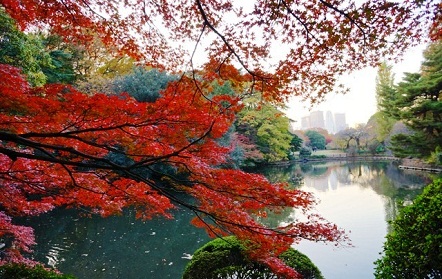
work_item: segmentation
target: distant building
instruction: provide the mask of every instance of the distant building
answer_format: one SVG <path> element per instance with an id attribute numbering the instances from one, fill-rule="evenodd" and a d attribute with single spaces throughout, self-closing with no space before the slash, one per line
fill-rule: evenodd
<path id="1" fill-rule="evenodd" d="M 325 122 L 325 127 L 327 131 L 331 134 L 334 134 L 336 131 L 335 127 L 335 123 L 333 115 L 331 111 L 327 111 L 326 113 Z"/>
<path id="2" fill-rule="evenodd" d="M 324 120 L 324 113 L 321 111 L 314 111 L 307 116 L 301 117 L 301 129 L 306 130 L 315 128 L 319 128 L 326 129 L 330 134 L 334 134 L 338 132 L 347 128 L 346 118 L 345 113 L 337 113 L 333 114 L 331 111 L 327 111 Z"/>
<path id="3" fill-rule="evenodd" d="M 336 113 L 334 114 L 335 128 L 336 129 L 335 133 L 337 133 L 341 131 L 346 129 L 348 126 L 346 122 L 346 117 L 345 113 Z"/>
<path id="4" fill-rule="evenodd" d="M 321 111 L 315 111 L 310 113 L 310 128 L 320 128 L 325 129 L 325 125 L 323 112 Z"/>
<path id="5" fill-rule="evenodd" d="M 310 124 L 310 116 L 304 116 L 306 117 L 302 117 L 301 120 L 301 128 L 302 130 L 306 130 L 310 128 L 311 127 Z"/>

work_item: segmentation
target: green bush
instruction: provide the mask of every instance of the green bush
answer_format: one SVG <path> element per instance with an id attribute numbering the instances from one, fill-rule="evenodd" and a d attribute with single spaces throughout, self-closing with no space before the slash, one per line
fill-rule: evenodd
<path id="1" fill-rule="evenodd" d="M 267 267 L 257 262 L 250 260 L 245 253 L 245 248 L 241 242 L 234 236 L 214 239 L 197 250 L 193 255 L 192 259 L 186 267 L 184 272 L 183 279 L 222 279 L 245 278 L 256 279 L 275 278 L 275 274 L 270 271 Z M 291 248 L 280 255 L 280 258 L 288 265 L 300 273 L 304 279 L 323 279 L 320 271 L 310 260 L 307 256 Z"/>
<path id="2" fill-rule="evenodd" d="M 0 266 L 0 279 L 76 279 L 73 276 L 60 274 L 46 269 L 40 265 L 32 267 L 27 266 L 23 264 L 8 264 L 6 265 Z"/>
<path id="3" fill-rule="evenodd" d="M 313 155 L 309 157 L 312 159 L 324 159 L 328 157 L 325 155 Z"/>
<path id="4" fill-rule="evenodd" d="M 442 278 L 442 178 L 435 181 L 424 189 L 423 193 L 417 197 L 412 205 L 402 208 L 399 215 L 395 221 L 391 222 L 392 228 L 392 232 L 387 235 L 387 240 L 384 246 L 384 253 L 382 258 L 376 261 L 376 269 L 375 274 L 376 278 L 389 279 L 394 278 L 409 279 Z"/>
<path id="5" fill-rule="evenodd" d="M 302 147 L 299 152 L 299 156 L 302 157 L 307 157 L 311 156 L 312 152 L 311 149 L 304 147 Z"/>

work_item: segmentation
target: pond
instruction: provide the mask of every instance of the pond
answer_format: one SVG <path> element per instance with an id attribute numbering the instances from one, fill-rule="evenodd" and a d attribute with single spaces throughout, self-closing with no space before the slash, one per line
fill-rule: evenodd
<path id="1" fill-rule="evenodd" d="M 70 210 L 57 210 L 49 214 L 28 220 L 28 224 L 34 227 L 38 244 L 34 250 L 34 258 L 65 273 L 72 274 L 81 279 L 98 278 L 112 279 L 117 278 L 142 279 L 147 278 L 180 278 L 190 254 L 209 240 L 204 231 L 195 228 L 189 224 L 192 214 L 184 210 L 176 210 L 175 219 L 170 220 L 158 218 L 147 222 L 137 221 L 131 212 L 124 215 L 102 219 L 98 217 L 84 217 L 81 212 Z M 392 162 L 362 163 L 329 162 L 260 169 L 271 181 L 286 181 L 294 186 L 313 193 L 320 201 L 316 208 L 318 213 L 347 231 L 352 241 L 352 246 L 337 247 L 332 244 L 313 243 L 304 241 L 294 247 L 307 255 L 319 267 L 326 279 L 343 278 L 373 278 L 374 261 L 379 257 L 388 227 L 388 221 L 397 215 L 397 201 L 410 202 L 431 179 L 424 173 L 400 170 Z M 266 221 L 272 224 L 289 222 L 294 213 L 291 209 Z"/>

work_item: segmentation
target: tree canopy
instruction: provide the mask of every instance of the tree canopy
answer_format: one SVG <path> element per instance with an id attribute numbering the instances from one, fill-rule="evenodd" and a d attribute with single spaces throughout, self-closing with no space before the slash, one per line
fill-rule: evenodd
<path id="1" fill-rule="evenodd" d="M 222 238 L 217 238 L 205 244 L 194 253 L 191 260 L 186 267 L 183 275 L 183 279 L 202 279 L 217 278 L 228 279 L 239 278 L 274 279 L 279 278 L 271 270 L 259 263 L 248 258 L 244 244 L 233 236 L 229 236 Z M 290 248 L 285 252 L 278 256 L 287 264 L 300 272 L 303 279 L 324 279 L 318 268 L 314 265 L 308 257 L 295 249 Z"/>
<path id="2" fill-rule="evenodd" d="M 163 72 L 161 72 L 155 69 L 148 70 L 138 67 L 133 69 L 133 72 L 129 74 L 116 79 L 113 83 L 113 88 L 114 92 L 119 93 L 125 92 L 140 102 L 153 102 L 157 100 L 160 96 L 160 91 L 166 88 L 168 83 L 176 78 Z"/>
<path id="3" fill-rule="evenodd" d="M 226 72 L 216 70 L 230 60 L 243 68 L 254 88 L 262 92 L 266 98 L 282 100 L 293 94 L 309 98 L 313 101 L 321 100 L 327 92 L 333 91 L 338 79 L 342 74 L 369 65 L 376 65 L 381 58 L 396 57 L 408 47 L 417 43 L 429 33 L 435 40 L 440 34 L 440 2 L 436 0 L 387 2 L 379 0 L 362 2 L 333 0 L 263 1 L 259 0 L 238 4 L 228 0 L 220 1 L 196 0 L 165 1 L 160 4 L 150 1 L 132 0 L 124 2 L 124 8 L 117 2 L 103 0 L 83 1 L 37 1 L 31 0 L 21 1 L 1 0 L 0 3 L 22 29 L 41 27 L 80 45 L 85 45 L 95 39 L 94 35 L 107 45 L 122 53 L 126 53 L 157 68 L 163 66 L 174 71 L 178 68 L 184 70 L 182 65 L 189 65 L 185 59 L 191 59 L 192 66 L 204 55 L 212 61 L 211 70 L 224 78 L 230 78 Z M 179 48 L 184 44 L 190 44 L 190 50 Z"/>
<path id="4" fill-rule="evenodd" d="M 325 137 L 318 132 L 314 130 L 309 130 L 305 132 L 305 135 L 309 138 L 310 144 L 309 142 L 309 146 L 315 150 L 322 150 L 326 148 L 326 141 Z"/>
<path id="5" fill-rule="evenodd" d="M 262 105 L 259 109 L 252 105 L 257 103 L 256 101 L 245 100 L 245 106 L 238 115 L 237 123 L 236 124 L 238 132 L 247 137 L 250 142 L 256 145 L 259 150 L 263 155 L 264 160 L 270 162 L 275 161 L 279 161 L 287 159 L 291 148 L 291 143 L 293 136 L 289 133 L 290 120 L 280 111 L 272 105 L 267 103 Z M 249 108 L 247 104 L 252 104 Z"/>
<path id="6" fill-rule="evenodd" d="M 30 32 L 36 30 L 59 36 L 66 42 L 83 48 L 86 52 L 101 57 L 103 46 L 116 57 L 132 57 L 123 66 L 133 64 L 167 70 L 180 77 L 168 85 L 154 102 L 140 102 L 128 95 L 108 95 L 90 90 L 84 94 L 72 86 L 61 84 L 29 84 L 22 74 L 27 72 L 21 57 L 16 64 L 4 60 L 0 66 L 0 204 L 0 235 L 4 241 L 0 262 L 30 262 L 24 256 L 34 243 L 32 229 L 14 224 L 13 217 L 39 214 L 57 207 L 81 207 L 104 216 L 119 214 L 127 207 L 133 208 L 138 218 L 149 219 L 159 215 L 172 218 L 169 210 L 176 206 L 182 206 L 196 213 L 192 224 L 205 228 L 211 236 L 235 235 L 241 240 L 247 240 L 249 257 L 266 265 L 279 275 L 288 278 L 299 278 L 299 274 L 277 257 L 300 239 L 341 242 L 347 239 L 342 231 L 310 211 L 316 202 L 310 194 L 294 189 L 288 189 L 284 183 L 271 183 L 262 176 L 223 167 L 232 147 L 220 145 L 218 141 L 231 127 L 237 114 L 244 106 L 243 100 L 254 92 L 260 92 L 262 101 L 281 102 L 291 95 L 298 95 L 315 102 L 334 89 L 340 75 L 367 65 L 375 65 L 382 56 L 397 56 L 406 48 L 421 41 L 428 33 L 434 38 L 439 36 L 441 2 L 437 1 L 404 1 L 400 2 L 370 1 L 359 4 L 349 1 L 255 1 L 240 7 L 232 1 L 152 1 L 130 0 L 124 2 L 124 9 L 119 1 L 0 0 L 1 10 L 8 14 L 22 31 Z M 256 216 L 265 216 L 268 210 L 280 211 L 284 207 L 297 208 L 308 217 L 280 227 L 267 227 L 257 221 Z M 227 81 L 235 94 L 214 94 L 214 82 L 224 85 Z M 173 193 L 178 190 L 194 197 L 194 202 L 186 202 Z M 95 69 L 107 65 L 99 59 L 92 60 Z M 89 67 L 74 67 L 76 73 Z M 267 128 L 261 134 L 272 137 Z M 11 42 L 2 37 L 1 44 Z M 167 172 L 158 166 L 168 166 Z M 186 55 L 185 45 L 191 46 Z"/>

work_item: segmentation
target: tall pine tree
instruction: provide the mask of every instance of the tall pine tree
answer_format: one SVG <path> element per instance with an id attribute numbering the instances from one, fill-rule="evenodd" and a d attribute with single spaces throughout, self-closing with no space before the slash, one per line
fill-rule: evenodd
<path id="1" fill-rule="evenodd" d="M 442 41 L 437 41 L 429 46 L 424 53 L 424 61 L 421 68 L 421 73 L 407 73 L 403 81 L 398 84 L 396 95 L 393 102 L 395 109 L 390 110 L 397 113 L 396 117 L 403 121 L 414 133 L 407 135 L 403 134 L 395 135 L 392 140 L 393 146 L 393 150 L 397 156 L 405 156 L 426 157 L 430 155 L 437 147 L 442 145 Z"/>

